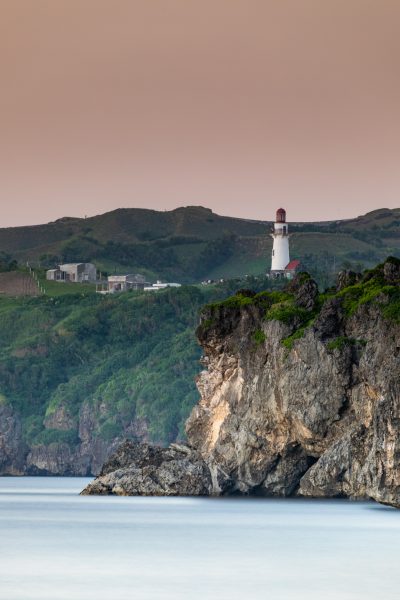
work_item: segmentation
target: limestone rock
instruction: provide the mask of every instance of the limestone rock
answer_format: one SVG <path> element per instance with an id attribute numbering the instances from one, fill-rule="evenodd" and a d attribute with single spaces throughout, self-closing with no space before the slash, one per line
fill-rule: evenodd
<path id="1" fill-rule="evenodd" d="M 333 298 L 325 304 L 315 322 L 293 345 L 289 352 L 281 343 L 292 331 L 282 323 L 258 320 L 254 313 L 243 307 L 241 321 L 230 328 L 225 322 L 222 336 L 216 326 L 202 339 L 207 368 L 197 379 L 201 398 L 187 422 L 188 439 L 206 461 L 215 461 L 234 481 L 233 489 L 240 493 L 275 495 L 346 496 L 356 498 L 370 498 L 400 506 L 400 327 L 383 318 L 381 310 L 373 304 L 362 305 L 353 317 L 345 317 L 340 298 Z M 244 335 L 243 322 L 249 331 L 262 327 L 266 342 L 254 349 L 250 335 Z"/>
<path id="2" fill-rule="evenodd" d="M 174 444 L 167 448 L 153 447 L 146 444 L 142 444 L 126 441 L 104 466 L 99 477 L 82 492 L 83 495 L 96 494 L 170 496 L 180 495 L 195 496 L 211 495 L 213 488 L 212 475 L 205 463 L 196 452 L 187 446 Z"/>
<path id="3" fill-rule="evenodd" d="M 400 282 L 400 260 L 394 257 L 390 257 L 385 263 L 383 268 L 384 276 L 385 280 L 390 284 L 395 284 Z"/>
<path id="4" fill-rule="evenodd" d="M 350 270 L 345 270 L 338 273 L 336 287 L 337 291 L 340 291 L 349 286 L 353 285 L 357 283 L 361 280 L 361 273 L 356 273 Z"/>
<path id="5" fill-rule="evenodd" d="M 1 398 L 0 401 L 0 470 L 3 475 L 20 475 L 23 471 L 25 463 L 25 459 L 28 449 L 23 442 L 22 437 L 22 427 L 20 418 L 15 413 L 11 406 Z"/>
<path id="6" fill-rule="evenodd" d="M 395 287 L 385 293 L 385 281 L 397 286 L 397 263 L 392 261 L 393 268 L 384 266 L 377 269 L 373 290 L 380 292 L 368 301 L 356 302 L 362 291 L 358 287 L 346 308 L 342 293 L 326 301 L 313 322 L 293 336 L 295 326 L 287 320 L 265 320 L 265 299 L 257 304 L 257 295 L 249 302 L 224 303 L 205 309 L 197 334 L 204 352 L 203 363 L 205 368 L 198 377 L 197 384 L 201 397 L 187 421 L 186 429 L 189 446 L 162 449 L 144 445 L 125 445 L 104 466 L 101 476 L 86 489 L 84 493 L 152 494 L 158 495 L 245 494 L 272 496 L 293 496 L 371 498 L 400 508 L 400 323 L 387 317 L 386 310 L 390 298 L 395 298 L 392 309 L 397 310 L 399 294 Z M 295 304 L 311 311 L 315 311 L 315 289 L 309 278 L 300 278 L 292 292 Z M 348 273 L 341 278 L 341 289 L 360 279 Z M 257 330 L 260 343 L 255 343 L 254 334 Z"/>
<path id="7" fill-rule="evenodd" d="M 318 297 L 318 287 L 316 281 L 309 279 L 303 282 L 299 287 L 295 295 L 295 301 L 296 305 L 302 308 L 309 310 L 313 310 L 315 306 L 317 295 Z"/>

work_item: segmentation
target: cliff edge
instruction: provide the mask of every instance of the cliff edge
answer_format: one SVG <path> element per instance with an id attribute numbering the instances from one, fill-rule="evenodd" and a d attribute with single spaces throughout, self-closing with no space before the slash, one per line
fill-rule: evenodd
<path id="1" fill-rule="evenodd" d="M 181 485 L 175 482 L 170 488 L 171 477 L 163 478 L 158 493 L 188 494 L 217 495 L 237 493 L 271 496 L 293 496 L 370 498 L 400 507 L 400 260 L 389 258 L 385 263 L 362 275 L 342 273 L 336 289 L 320 294 L 314 281 L 306 274 L 300 274 L 285 291 L 255 294 L 248 290 L 242 290 L 226 301 L 204 307 L 197 333 L 204 355 L 202 361 L 205 368 L 196 381 L 202 398 L 187 421 L 188 448 L 175 457 L 174 470 L 185 472 L 195 467 L 204 485 Z M 136 468 L 135 477 L 143 476 L 139 446 L 130 453 L 129 465 L 102 475 L 83 492 L 96 494 L 107 476 L 106 493 L 126 493 L 153 494 L 151 485 L 139 487 L 121 483 L 122 471 Z"/>

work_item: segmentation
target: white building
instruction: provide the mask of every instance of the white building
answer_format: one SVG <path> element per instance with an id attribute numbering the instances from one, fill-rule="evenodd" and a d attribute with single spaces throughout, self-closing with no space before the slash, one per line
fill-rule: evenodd
<path id="1" fill-rule="evenodd" d="M 65 281 L 78 283 L 89 282 L 96 283 L 97 275 L 97 271 L 95 265 L 91 263 L 70 263 L 61 265 L 56 269 L 51 269 L 46 272 L 46 280 L 57 281 Z"/>
<path id="2" fill-rule="evenodd" d="M 181 284 L 177 283 L 162 283 L 161 281 L 157 281 L 156 283 L 149 286 L 144 287 L 144 291 L 156 291 L 168 288 L 177 288 L 181 287 Z"/>
<path id="3" fill-rule="evenodd" d="M 273 242 L 270 276 L 273 277 L 285 277 L 289 279 L 293 277 L 300 263 L 298 260 L 290 261 L 289 245 L 289 234 L 288 225 L 286 221 L 286 212 L 282 207 L 276 211 L 276 218 L 272 234 Z"/>
<path id="4" fill-rule="evenodd" d="M 127 275 L 113 275 L 108 277 L 108 292 L 111 293 L 122 292 L 132 290 L 144 290 L 146 285 L 150 285 L 145 281 L 145 277 L 139 274 L 129 274 Z"/>

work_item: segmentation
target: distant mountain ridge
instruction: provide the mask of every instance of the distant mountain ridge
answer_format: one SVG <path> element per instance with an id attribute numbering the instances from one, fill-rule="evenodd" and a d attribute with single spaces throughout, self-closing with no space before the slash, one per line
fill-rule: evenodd
<path id="1" fill-rule="evenodd" d="M 190 283 L 204 278 L 240 276 L 265 272 L 268 267 L 271 248 L 269 233 L 271 222 L 221 216 L 202 206 L 188 206 L 169 211 L 129 208 L 119 209 L 86 219 L 65 217 L 47 224 L 0 229 L 0 249 L 20 261 L 49 267 L 63 261 L 94 261 L 100 270 L 108 272 L 136 270 L 145 272 L 150 277 L 171 278 Z M 344 263 L 358 263 L 362 267 L 368 267 L 390 254 L 400 256 L 400 209 L 382 208 L 352 219 L 310 223 L 291 223 L 291 254 L 304 262 L 307 268 L 334 269 Z"/>

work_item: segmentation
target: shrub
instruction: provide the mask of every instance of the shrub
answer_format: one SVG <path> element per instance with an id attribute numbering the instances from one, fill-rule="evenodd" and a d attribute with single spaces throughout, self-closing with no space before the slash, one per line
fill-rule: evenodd
<path id="1" fill-rule="evenodd" d="M 233 309 L 248 305 L 254 304 L 254 297 L 240 294 L 235 295 L 230 297 L 225 300 L 207 305 L 207 309 L 214 310 L 220 308 L 229 308 Z"/>
<path id="2" fill-rule="evenodd" d="M 363 340 L 357 339 L 345 336 L 339 336 L 327 343 L 327 348 L 329 351 L 333 351 L 336 349 L 342 351 L 345 347 L 350 346 L 363 346 L 367 343 Z"/>
<path id="3" fill-rule="evenodd" d="M 261 329 L 257 329 L 253 334 L 252 338 L 257 347 L 258 346 L 264 343 L 266 339 L 266 335 L 265 334 Z"/>
<path id="4" fill-rule="evenodd" d="M 53 443 L 65 443 L 73 446 L 79 443 L 78 431 L 74 430 L 65 430 L 49 429 L 45 429 L 35 436 L 33 441 L 33 445 L 43 445 L 48 446 Z"/>
<path id="5" fill-rule="evenodd" d="M 101 427 L 98 433 L 99 437 L 104 440 L 109 441 L 121 435 L 121 426 L 113 421 L 106 421 Z"/>
<path id="6" fill-rule="evenodd" d="M 398 287 L 384 284 L 377 278 L 374 277 L 365 282 L 356 284 L 343 289 L 338 295 L 339 297 L 343 297 L 343 306 L 348 317 L 349 316 L 354 315 L 361 305 L 371 303 L 377 300 L 381 295 L 385 295 L 389 297 L 389 303 L 395 300 L 399 293 Z"/>
<path id="7" fill-rule="evenodd" d="M 281 340 L 282 345 L 290 351 L 293 347 L 295 341 L 302 338 L 303 337 L 305 332 L 305 328 L 303 327 L 296 331 L 291 335 Z"/>
<path id="8" fill-rule="evenodd" d="M 276 320 L 284 323 L 288 325 L 292 325 L 296 319 L 301 325 L 310 319 L 310 312 L 303 308 L 298 307 L 291 303 L 287 302 L 283 302 L 274 305 L 268 310 L 265 318 L 268 320 Z"/>
<path id="9" fill-rule="evenodd" d="M 200 329 L 205 332 L 211 328 L 215 322 L 215 320 L 210 318 L 208 319 L 202 320 L 199 326 Z"/>
<path id="10" fill-rule="evenodd" d="M 392 321 L 396 323 L 400 323 L 400 294 L 395 295 L 397 296 L 391 298 L 391 300 L 388 305 L 383 308 L 382 313 L 385 318 Z"/>

